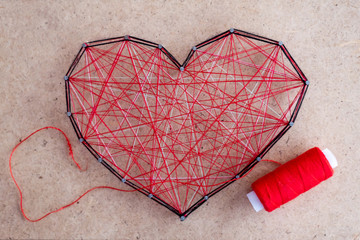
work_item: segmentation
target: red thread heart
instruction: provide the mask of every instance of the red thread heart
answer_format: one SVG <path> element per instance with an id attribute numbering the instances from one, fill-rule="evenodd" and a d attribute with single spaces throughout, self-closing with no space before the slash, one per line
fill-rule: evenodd
<path id="1" fill-rule="evenodd" d="M 122 180 L 171 210 L 180 216 L 186 216 L 214 194 L 250 170 L 273 145 L 293 124 L 307 88 L 308 82 L 282 43 L 238 30 L 231 29 L 193 47 L 184 63 L 180 64 L 163 46 L 130 36 L 90 42 L 83 45 L 65 77 L 66 86 L 68 114 L 80 140 L 99 161 Z"/>

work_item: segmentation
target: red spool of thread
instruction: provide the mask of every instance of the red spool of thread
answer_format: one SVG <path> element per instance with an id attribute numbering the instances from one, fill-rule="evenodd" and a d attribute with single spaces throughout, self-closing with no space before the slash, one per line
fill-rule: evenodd
<path id="1" fill-rule="evenodd" d="M 323 151 L 316 147 L 307 151 L 296 158 L 286 163 L 254 182 L 252 186 L 253 191 L 247 195 L 254 208 L 258 212 L 264 208 L 266 211 L 270 212 L 293 199 L 312 188 L 333 175 L 333 169 L 338 165 L 335 157 L 327 148 Z"/>

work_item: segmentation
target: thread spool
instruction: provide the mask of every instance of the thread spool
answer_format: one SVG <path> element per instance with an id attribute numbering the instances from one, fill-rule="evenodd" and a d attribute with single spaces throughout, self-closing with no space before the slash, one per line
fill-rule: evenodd
<path id="1" fill-rule="evenodd" d="M 254 182 L 252 186 L 253 191 L 247 194 L 248 198 L 256 212 L 264 209 L 269 212 L 273 211 L 275 209 L 297 197 L 301 194 L 307 191 L 333 175 L 333 169 L 338 165 L 335 157 L 330 150 L 326 149 L 322 151 L 316 147 L 307 151 L 296 158 L 286 163 Z"/>

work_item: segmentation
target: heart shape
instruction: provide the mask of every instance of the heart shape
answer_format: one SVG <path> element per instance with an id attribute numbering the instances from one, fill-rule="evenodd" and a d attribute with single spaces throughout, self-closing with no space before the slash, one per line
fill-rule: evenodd
<path id="1" fill-rule="evenodd" d="M 99 161 L 120 179 L 169 209 L 184 219 L 188 215 L 213 195 L 249 171 L 293 124 L 309 83 L 283 44 L 273 40 L 238 30 L 231 29 L 193 47 L 184 63 L 180 64 L 162 45 L 130 36 L 115 38 L 84 43 L 65 77 L 67 109 L 67 113 L 80 140 Z"/>

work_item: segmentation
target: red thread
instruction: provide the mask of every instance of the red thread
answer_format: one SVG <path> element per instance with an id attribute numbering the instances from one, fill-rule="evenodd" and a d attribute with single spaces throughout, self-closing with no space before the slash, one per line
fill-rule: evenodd
<path id="1" fill-rule="evenodd" d="M 71 157 L 73 161 L 80 170 L 82 170 L 82 169 L 78 163 L 74 158 L 71 144 L 66 134 L 60 129 L 55 127 L 49 126 L 36 130 L 24 139 L 19 142 L 13 149 L 10 155 L 9 160 L 9 167 L 11 176 L 19 192 L 20 198 L 20 205 L 21 211 L 25 219 L 31 222 L 37 222 L 48 216 L 53 213 L 58 212 L 74 204 L 90 192 L 94 190 L 102 188 L 109 189 L 126 192 L 133 192 L 137 190 L 128 190 L 120 189 L 108 186 L 99 186 L 92 188 L 88 190 L 75 200 L 74 201 L 55 210 L 49 212 L 37 219 L 32 219 L 28 217 L 25 213 L 23 206 L 23 195 L 21 189 L 19 185 L 16 181 L 12 171 L 11 161 L 14 153 L 18 147 L 32 136 L 40 131 L 47 129 L 53 129 L 58 131 L 62 133 L 65 138 L 66 139 L 69 150 L 69 154 Z"/>
<path id="2" fill-rule="evenodd" d="M 124 192 L 134 192 L 140 190 L 141 190 L 141 188 L 134 190 L 126 190 L 112 187 L 108 186 L 100 186 L 94 187 L 88 190 L 82 194 L 80 196 L 70 203 L 63 206 L 55 210 L 49 212 L 45 214 L 41 217 L 37 219 L 32 219 L 27 216 L 24 210 L 23 203 L 23 195 L 21 189 L 19 185 L 15 179 L 12 169 L 12 159 L 13 155 L 19 146 L 26 141 L 35 134 L 43 130 L 49 129 L 53 129 L 59 131 L 65 138 L 68 146 L 69 152 L 69 154 L 73 161 L 80 170 L 83 170 L 75 159 L 73 155 L 72 146 L 67 136 L 61 129 L 52 126 L 48 126 L 39 129 L 35 131 L 19 142 L 13 149 L 10 155 L 9 160 L 9 168 L 11 176 L 19 192 L 20 198 L 20 207 L 22 214 L 26 220 L 30 221 L 31 222 L 37 222 L 43 219 L 52 214 L 60 211 L 73 205 L 90 192 L 97 189 L 109 189 Z M 248 175 L 253 169 L 251 169 L 251 170 L 241 177 L 242 178 Z M 150 187 L 148 186 L 144 186 L 144 188 Z"/>
<path id="3" fill-rule="evenodd" d="M 311 149 L 294 159 L 284 164 L 256 181 L 252 184 L 252 188 L 263 205 L 266 211 L 270 212 L 300 195 L 333 175 L 333 170 L 323 153 L 319 148 L 316 147 Z"/>
<path id="4" fill-rule="evenodd" d="M 181 70 L 169 57 L 164 49 L 128 36 L 120 41 L 106 40 L 88 44 L 74 62 L 74 66 L 66 84 L 68 95 L 68 108 L 72 123 L 76 125 L 76 129 L 98 155 L 122 176 L 168 204 L 180 214 L 184 213 L 194 204 L 213 192 L 218 187 L 234 180 L 234 176 L 247 166 L 279 137 L 289 125 L 290 121 L 298 110 L 300 100 L 304 95 L 304 76 L 299 76 L 295 63 L 287 52 L 284 46 L 235 34 L 227 34 L 198 47 Z"/>

